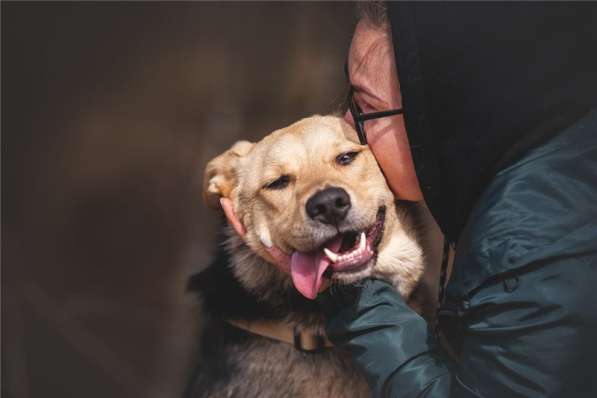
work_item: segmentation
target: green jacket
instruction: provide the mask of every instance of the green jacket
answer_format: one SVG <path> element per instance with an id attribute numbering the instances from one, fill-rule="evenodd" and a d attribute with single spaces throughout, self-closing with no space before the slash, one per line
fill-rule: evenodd
<path id="1" fill-rule="evenodd" d="M 597 301 L 597 111 L 593 112 L 498 173 L 484 191 L 473 210 L 459 239 L 453 274 L 447 288 L 447 299 L 439 311 L 441 328 L 459 354 L 457 360 L 449 357 L 423 319 L 410 309 L 390 285 L 381 281 L 369 281 L 340 293 L 320 298 L 328 315 L 327 332 L 333 342 L 349 351 L 368 378 L 376 397 L 460 397 L 471 396 L 494 397 L 535 397 L 544 396 L 597 397 Z"/>

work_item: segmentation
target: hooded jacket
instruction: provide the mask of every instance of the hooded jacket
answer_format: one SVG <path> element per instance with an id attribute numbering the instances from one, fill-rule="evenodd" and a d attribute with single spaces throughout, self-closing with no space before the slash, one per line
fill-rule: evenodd
<path id="1" fill-rule="evenodd" d="M 390 2 L 388 4 L 407 129 L 417 173 L 427 203 L 445 235 L 453 242 L 457 241 L 474 205 L 496 172 L 577 120 L 589 111 L 597 101 L 597 6 L 589 3 L 429 3 L 425 2 L 413 3 Z"/>
<path id="2" fill-rule="evenodd" d="M 390 285 L 382 281 L 368 281 L 331 296 L 323 295 L 320 300 L 328 315 L 327 332 L 331 341 L 349 351 L 369 380 L 375 396 L 434 397 L 597 396 L 597 380 L 592 373 L 597 352 L 597 303 L 594 292 L 597 280 L 597 111 L 593 110 L 597 102 L 597 5 L 582 3 L 388 3 L 408 134 L 418 175 L 426 201 L 447 238 L 458 245 L 453 274 L 448 284 L 446 298 L 439 308 L 440 329 L 448 344 L 439 344 L 438 335 L 404 301 Z"/>

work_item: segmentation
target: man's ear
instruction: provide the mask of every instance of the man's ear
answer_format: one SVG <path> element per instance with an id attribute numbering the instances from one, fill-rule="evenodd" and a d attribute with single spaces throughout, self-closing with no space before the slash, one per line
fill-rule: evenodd
<path id="1" fill-rule="evenodd" d="M 203 188 L 203 195 L 205 204 L 214 209 L 220 209 L 220 199 L 225 198 L 230 199 L 231 193 L 238 183 L 237 178 L 237 168 L 239 159 L 246 155 L 252 148 L 254 144 L 247 141 L 237 141 L 230 149 L 208 162 L 204 173 Z"/>

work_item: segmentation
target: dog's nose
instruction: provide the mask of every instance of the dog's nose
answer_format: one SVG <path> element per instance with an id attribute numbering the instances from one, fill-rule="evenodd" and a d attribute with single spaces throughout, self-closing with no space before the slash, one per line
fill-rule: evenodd
<path id="1" fill-rule="evenodd" d="M 351 202 L 350 197 L 344 189 L 336 187 L 330 187 L 316 193 L 306 202 L 306 211 L 309 217 L 317 221 L 327 224 L 336 224 L 346 218 L 346 216 L 351 206 Z"/>

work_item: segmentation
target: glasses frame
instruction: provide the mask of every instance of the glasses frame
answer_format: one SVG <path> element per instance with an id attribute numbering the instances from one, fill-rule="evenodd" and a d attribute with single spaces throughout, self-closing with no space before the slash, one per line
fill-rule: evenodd
<path id="1" fill-rule="evenodd" d="M 360 144 L 363 145 L 367 145 L 367 140 L 364 128 L 364 121 L 387 117 L 402 114 L 404 113 L 403 108 L 399 108 L 390 110 L 376 112 L 364 113 L 354 99 L 354 87 L 350 84 L 350 80 L 348 70 L 348 62 L 345 62 L 344 68 L 345 76 L 349 85 L 348 98 L 347 96 L 348 107 L 354 122 L 355 128 L 357 132 Z"/>
<path id="2" fill-rule="evenodd" d="M 368 120 L 377 119 L 397 115 L 405 113 L 402 108 L 375 112 L 363 113 L 361 109 L 354 99 L 354 90 L 353 86 L 350 86 L 348 94 L 348 107 L 354 122 L 355 128 L 356 129 L 360 144 L 367 145 L 367 140 L 364 126 L 364 122 Z"/>

